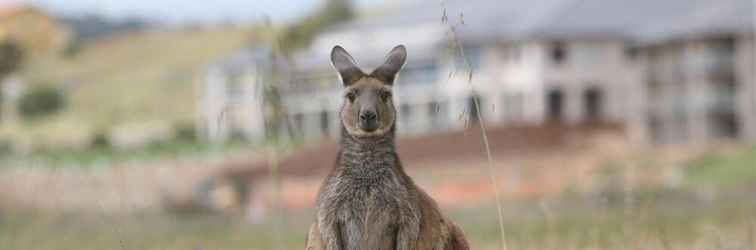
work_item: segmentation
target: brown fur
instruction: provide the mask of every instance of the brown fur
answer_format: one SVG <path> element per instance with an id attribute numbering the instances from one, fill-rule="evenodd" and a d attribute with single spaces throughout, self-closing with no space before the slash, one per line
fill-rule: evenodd
<path id="1" fill-rule="evenodd" d="M 389 53 L 386 63 L 370 74 L 363 74 L 345 50 L 337 45 L 332 52 L 332 61 L 345 86 L 345 99 L 341 109 L 342 130 L 341 139 L 341 149 L 337 157 L 336 166 L 326 179 L 318 194 L 316 220 L 311 227 L 307 239 L 307 250 L 448 250 L 469 250 L 468 244 L 461 230 L 442 215 L 435 201 L 416 185 L 404 171 L 395 149 L 394 141 L 396 113 L 390 93 L 394 78 L 406 60 L 406 52 L 403 46 L 398 46 Z M 377 117 L 373 126 L 364 125 L 361 113 L 374 112 Z"/>

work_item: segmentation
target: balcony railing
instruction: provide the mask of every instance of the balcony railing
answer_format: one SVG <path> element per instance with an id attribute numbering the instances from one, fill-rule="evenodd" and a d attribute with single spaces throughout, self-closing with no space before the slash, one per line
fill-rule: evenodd
<path id="1" fill-rule="evenodd" d="M 735 59 L 733 55 L 717 55 L 709 58 L 706 62 L 705 67 L 705 71 L 707 75 L 709 80 L 715 82 L 733 82 L 735 78 Z"/>
<path id="2" fill-rule="evenodd" d="M 685 63 L 685 70 L 695 77 L 705 79 L 714 82 L 726 82 L 733 81 L 735 72 L 734 68 L 735 66 L 735 59 L 734 54 L 721 52 L 710 51 L 701 56 L 687 59 Z"/>
<path id="3" fill-rule="evenodd" d="M 681 82 L 684 80 L 684 73 L 682 65 L 677 63 L 669 62 L 659 62 L 657 63 L 650 63 L 648 70 L 648 80 L 653 83 L 660 84 L 673 84 Z"/>

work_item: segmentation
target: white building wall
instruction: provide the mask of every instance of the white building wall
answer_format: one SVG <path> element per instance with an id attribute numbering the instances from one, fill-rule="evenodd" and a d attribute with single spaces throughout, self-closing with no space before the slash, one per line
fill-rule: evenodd
<path id="1" fill-rule="evenodd" d="M 200 103 L 202 112 L 201 120 L 207 138 L 213 142 L 221 142 L 226 140 L 228 136 L 227 124 L 223 118 L 224 113 L 227 101 L 226 90 L 226 78 L 224 74 L 216 68 L 211 67 L 208 71 L 205 77 L 204 88 L 204 92 Z"/>
<path id="2" fill-rule="evenodd" d="M 627 118 L 625 111 L 631 109 L 627 94 L 628 86 L 632 89 L 638 89 L 643 81 L 643 74 L 641 65 L 631 60 L 625 53 L 625 43 L 620 40 L 564 40 L 565 56 L 564 61 L 560 64 L 554 63 L 550 55 L 551 43 L 547 42 L 540 43 L 542 63 L 542 72 L 545 85 L 544 95 L 550 89 L 560 89 L 563 94 L 563 117 L 567 123 L 578 123 L 586 120 L 586 114 L 584 94 L 589 88 L 597 88 L 602 92 L 600 118 L 607 121 L 616 121 L 625 122 Z"/>
<path id="3" fill-rule="evenodd" d="M 19 77 L 13 74 L 4 78 L 0 78 L 0 105 L 2 105 L 2 119 L 8 121 L 14 121 L 18 119 L 18 102 L 22 95 L 26 87 L 25 82 Z"/>
<path id="4" fill-rule="evenodd" d="M 756 42 L 751 35 L 740 35 L 736 44 L 736 60 L 735 65 L 736 75 L 736 79 L 739 89 L 737 93 L 737 101 L 738 113 L 740 117 L 740 121 L 739 125 L 742 131 L 744 139 L 752 143 L 756 143 L 756 66 L 754 63 Z"/>
<path id="5" fill-rule="evenodd" d="M 239 101 L 245 117 L 238 126 L 243 130 L 248 139 L 255 140 L 262 140 L 266 136 L 265 121 L 265 103 L 263 90 L 264 84 L 262 75 L 253 69 L 244 74 L 241 80 L 245 98 Z"/>

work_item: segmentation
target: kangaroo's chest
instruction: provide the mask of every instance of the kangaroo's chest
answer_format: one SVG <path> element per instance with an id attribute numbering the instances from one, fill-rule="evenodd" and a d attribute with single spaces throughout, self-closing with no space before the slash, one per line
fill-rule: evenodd
<path id="1" fill-rule="evenodd" d="M 378 216 L 387 213 L 395 213 L 399 205 L 397 192 L 401 192 L 399 188 L 387 184 L 381 181 L 377 183 L 349 185 L 345 185 L 339 193 L 343 194 L 343 198 L 338 206 L 340 209 L 339 215 L 340 219 L 347 220 L 352 218 L 361 220 L 380 219 L 372 216 Z"/>
<path id="2" fill-rule="evenodd" d="M 396 231 L 402 218 L 403 204 L 400 200 L 406 200 L 406 189 L 398 185 L 390 178 L 380 178 L 378 179 L 365 179 L 344 183 L 341 192 L 344 196 L 339 205 L 338 211 L 336 215 L 343 244 L 345 249 L 394 249 Z"/>

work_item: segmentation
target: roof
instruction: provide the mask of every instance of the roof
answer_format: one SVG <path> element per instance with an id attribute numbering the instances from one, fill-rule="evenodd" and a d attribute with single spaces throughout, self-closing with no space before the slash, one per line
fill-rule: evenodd
<path id="1" fill-rule="evenodd" d="M 617 37 L 641 43 L 654 43 L 697 35 L 750 32 L 753 22 L 753 2 L 749 0 L 635 0 L 631 1 L 621 0 L 572 0 L 571 3 L 548 18 L 551 19 L 530 33 L 534 36 L 543 36 L 553 38 L 567 38 L 589 36 Z"/>
<path id="2" fill-rule="evenodd" d="M 366 32 L 372 30 L 395 26 L 433 23 L 443 25 L 442 18 L 445 13 L 450 24 L 465 23 L 458 26 L 457 31 L 461 38 L 473 40 L 489 38 L 493 36 L 520 36 L 535 27 L 560 7 L 571 0 L 541 0 L 535 1 L 513 0 L 477 0 L 473 1 L 457 0 L 447 1 L 422 1 L 413 3 L 395 11 L 381 16 L 362 17 L 350 22 L 332 28 L 328 32 L 340 32 L 354 30 L 359 30 Z"/>
<path id="3" fill-rule="evenodd" d="M 740 32 L 750 32 L 753 27 L 753 0 L 560 0 L 478 0 L 474 1 L 456 0 L 449 0 L 442 4 L 436 1 L 416 3 L 383 16 L 361 18 L 334 28 L 329 32 L 348 32 L 355 29 L 366 30 L 413 24 L 435 22 L 441 25 L 441 18 L 445 9 L 451 23 L 456 23 L 461 15 L 465 23 L 457 28 L 458 35 L 462 40 L 477 41 L 492 39 L 515 40 L 544 37 L 549 38 L 569 38 L 590 36 L 616 37 L 644 43 L 650 43 L 695 35 Z"/>
<path id="4" fill-rule="evenodd" d="M 324 70 L 331 72 L 332 68 L 330 58 L 330 51 L 326 51 L 329 53 L 325 53 L 310 51 L 303 51 L 293 56 L 294 61 L 292 66 L 297 70 L 315 71 Z M 365 71 L 369 71 L 376 67 L 381 65 L 385 61 L 387 53 L 391 50 L 359 50 L 355 48 L 346 48 L 352 56 L 357 64 Z M 437 54 L 435 49 L 431 47 L 432 48 L 420 48 L 410 51 L 407 60 L 407 64 L 418 64 L 436 60 Z"/>
<path id="5" fill-rule="evenodd" d="M 290 70 L 318 73 L 330 72 L 330 46 L 350 40 L 352 44 L 346 46 L 359 65 L 369 67 L 379 65 L 394 42 L 405 43 L 411 52 L 408 58 L 410 66 L 437 59 L 439 46 L 445 46 L 447 25 L 454 25 L 457 38 L 464 43 L 489 43 L 497 41 L 512 41 L 534 39 L 546 39 L 603 38 L 620 39 L 640 45 L 646 45 L 686 38 L 748 32 L 753 32 L 754 6 L 752 0 L 512 0 L 448 0 L 440 2 L 434 0 L 414 3 L 379 16 L 362 17 L 332 28 L 320 36 L 309 50 L 300 51 L 293 56 Z M 240 55 L 240 57 L 227 62 L 226 67 L 251 61 L 249 55 Z M 422 38 L 422 42 L 410 44 L 406 34 Z M 441 21 L 445 13 L 448 18 L 448 24 Z M 387 32 L 387 30 L 404 32 Z"/>
<path id="6" fill-rule="evenodd" d="M 686 11 L 682 11 L 671 17 L 667 17 L 659 18 L 656 22 L 641 27 L 636 33 L 635 37 L 638 42 L 645 43 L 657 43 L 672 40 L 683 39 L 693 37 L 718 36 L 725 34 L 748 33 L 753 32 L 754 26 L 754 8 L 753 1 L 749 0 L 721 0 L 715 1 L 695 0 L 676 0 L 679 1 L 689 2 Z"/>

